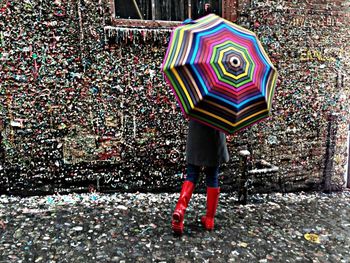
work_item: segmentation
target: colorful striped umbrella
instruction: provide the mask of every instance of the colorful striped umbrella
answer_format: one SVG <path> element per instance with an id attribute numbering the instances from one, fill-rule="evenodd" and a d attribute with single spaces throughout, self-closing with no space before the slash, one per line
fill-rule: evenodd
<path id="1" fill-rule="evenodd" d="M 254 33 L 214 14 L 211 14 L 196 20 L 179 26 L 173 30 L 168 48 L 162 66 L 166 80 L 171 87 L 181 108 L 184 115 L 220 130 L 226 133 L 231 134 L 269 116 L 277 77 L 277 71 Z"/>

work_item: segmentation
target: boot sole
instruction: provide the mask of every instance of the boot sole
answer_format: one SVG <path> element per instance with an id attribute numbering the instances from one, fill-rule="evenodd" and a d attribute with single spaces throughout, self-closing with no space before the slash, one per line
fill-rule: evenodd
<path id="1" fill-rule="evenodd" d="M 183 225 L 181 226 L 182 225 L 177 225 L 177 222 L 172 222 L 172 228 L 173 232 L 177 234 L 182 235 L 184 231 L 184 229 Z"/>
<path id="2" fill-rule="evenodd" d="M 211 231 L 214 229 L 214 224 L 210 225 L 212 224 L 209 225 L 207 224 L 205 219 L 202 218 L 201 221 L 202 226 L 206 229 L 206 230 Z"/>

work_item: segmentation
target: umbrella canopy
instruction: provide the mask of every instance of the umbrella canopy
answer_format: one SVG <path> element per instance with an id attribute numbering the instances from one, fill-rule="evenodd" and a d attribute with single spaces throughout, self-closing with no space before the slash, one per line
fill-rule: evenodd
<path id="1" fill-rule="evenodd" d="M 220 130 L 226 133 L 231 134 L 269 116 L 277 77 L 277 71 L 254 33 L 216 15 L 212 14 L 179 26 L 173 30 L 168 48 L 162 66 L 166 80 L 173 90 L 184 115 Z"/>

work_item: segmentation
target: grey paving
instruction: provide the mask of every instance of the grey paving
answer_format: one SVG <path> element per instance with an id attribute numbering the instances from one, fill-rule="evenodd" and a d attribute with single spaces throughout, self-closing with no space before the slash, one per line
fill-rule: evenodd
<path id="1" fill-rule="evenodd" d="M 199 225 L 199 219 L 205 208 L 205 196 L 201 194 L 194 194 L 186 216 L 186 229 L 184 235 L 180 237 L 173 235 L 170 226 L 170 219 L 178 194 L 158 194 L 130 193 L 102 194 L 96 193 L 46 196 L 25 198 L 0 196 L 0 262 L 157 262 L 350 262 L 350 192 L 332 194 L 312 193 L 257 195 L 252 196 L 248 205 L 243 206 L 236 204 L 236 196 L 222 193 L 217 214 L 216 229 L 209 233 Z M 314 239 L 310 239 L 310 234 L 314 234 Z"/>

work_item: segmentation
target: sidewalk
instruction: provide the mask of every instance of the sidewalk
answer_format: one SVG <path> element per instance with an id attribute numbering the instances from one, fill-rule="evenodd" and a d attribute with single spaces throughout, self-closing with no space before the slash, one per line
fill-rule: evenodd
<path id="1" fill-rule="evenodd" d="M 186 231 L 182 237 L 173 236 L 170 227 L 170 219 L 178 194 L 91 194 L 21 198 L 4 196 L 0 196 L 0 262 L 177 262 L 346 262 L 350 262 L 350 192 L 327 195 L 315 193 L 255 195 L 247 206 L 242 206 L 235 204 L 236 199 L 234 195 L 222 194 L 219 205 L 216 222 L 216 229 L 212 232 L 204 231 L 199 223 L 199 219 L 205 208 L 205 196 L 201 194 L 194 194 L 186 218 Z"/>

